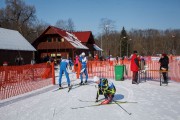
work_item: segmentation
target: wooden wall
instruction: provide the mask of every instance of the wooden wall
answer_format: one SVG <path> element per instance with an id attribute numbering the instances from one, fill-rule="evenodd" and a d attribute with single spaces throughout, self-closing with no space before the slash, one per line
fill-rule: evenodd
<path id="1" fill-rule="evenodd" d="M 33 57 L 33 52 L 31 51 L 22 51 L 8 50 L 0 50 L 0 66 L 2 66 L 4 61 L 8 62 L 8 65 L 17 65 L 16 61 L 14 60 L 21 55 L 21 56 L 23 59 L 24 60 L 24 64 L 31 64 L 31 61 Z"/>

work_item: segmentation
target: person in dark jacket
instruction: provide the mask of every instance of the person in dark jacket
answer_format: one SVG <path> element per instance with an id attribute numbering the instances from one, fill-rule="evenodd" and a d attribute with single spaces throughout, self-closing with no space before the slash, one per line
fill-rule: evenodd
<path id="1" fill-rule="evenodd" d="M 168 69 L 169 59 L 167 55 L 166 54 L 162 54 L 160 60 L 159 61 L 160 65 L 160 69 L 161 71 L 165 71 L 167 72 L 162 72 L 164 81 L 165 82 L 162 82 L 167 84 L 168 82 L 167 73 Z"/>
<path id="2" fill-rule="evenodd" d="M 73 62 L 71 58 L 71 57 L 68 58 L 69 62 L 69 66 L 70 70 L 72 70 Z"/>
<path id="3" fill-rule="evenodd" d="M 130 65 L 131 69 L 132 73 L 133 71 L 132 84 L 137 84 L 138 80 L 138 76 L 139 66 L 139 58 L 137 56 L 137 51 L 132 52 L 134 53 L 131 58 L 131 67 Z"/>

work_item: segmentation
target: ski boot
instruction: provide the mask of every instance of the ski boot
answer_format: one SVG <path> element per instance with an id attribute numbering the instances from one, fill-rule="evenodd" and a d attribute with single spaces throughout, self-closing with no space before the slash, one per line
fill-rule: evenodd
<path id="1" fill-rule="evenodd" d="M 86 81 L 82 84 L 87 85 L 87 80 L 84 80 Z"/>
<path id="2" fill-rule="evenodd" d="M 63 89 L 64 88 L 60 85 L 62 84 L 59 84 L 59 89 Z"/>
<path id="3" fill-rule="evenodd" d="M 73 86 L 69 84 L 68 83 L 68 88 L 71 88 Z"/>
<path id="4" fill-rule="evenodd" d="M 132 81 L 132 84 L 139 84 L 135 81 Z"/>
<path id="5" fill-rule="evenodd" d="M 82 80 L 79 84 L 79 85 L 83 85 L 83 81 Z"/>
<path id="6" fill-rule="evenodd" d="M 105 100 L 101 102 L 101 105 L 104 105 L 110 103 L 110 100 L 109 99 L 105 99 Z"/>

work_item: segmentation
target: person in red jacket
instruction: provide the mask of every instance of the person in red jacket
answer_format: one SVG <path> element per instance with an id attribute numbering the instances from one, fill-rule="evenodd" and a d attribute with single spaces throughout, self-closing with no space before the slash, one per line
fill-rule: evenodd
<path id="1" fill-rule="evenodd" d="M 96 62 L 97 61 L 99 60 L 98 55 L 97 53 L 94 58 Z"/>
<path id="2" fill-rule="evenodd" d="M 133 73 L 132 80 L 132 84 L 137 84 L 138 80 L 138 76 L 139 66 L 139 60 L 137 56 L 137 51 L 134 51 L 132 56 L 131 59 L 131 64 L 130 68 L 131 66 L 131 70 Z"/>

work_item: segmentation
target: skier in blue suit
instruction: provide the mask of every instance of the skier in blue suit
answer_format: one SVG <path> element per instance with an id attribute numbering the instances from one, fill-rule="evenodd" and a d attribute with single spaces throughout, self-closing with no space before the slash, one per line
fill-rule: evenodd
<path id="1" fill-rule="evenodd" d="M 63 73 L 65 73 L 66 79 L 67 79 L 68 87 L 70 87 L 70 83 L 69 74 L 67 71 L 67 67 L 69 63 L 69 61 L 63 57 L 62 58 L 62 59 L 60 63 L 60 67 L 59 78 L 59 88 L 61 89 L 62 88 L 61 84 L 62 78 Z"/>
<path id="2" fill-rule="evenodd" d="M 81 55 L 82 59 L 81 57 L 80 61 L 82 65 L 81 71 L 80 74 L 80 78 L 81 80 L 80 85 L 84 84 L 83 83 L 83 72 L 85 74 L 86 78 L 84 83 L 86 84 L 87 82 L 88 77 L 87 68 L 87 57 L 86 59 L 84 51 Z"/>

